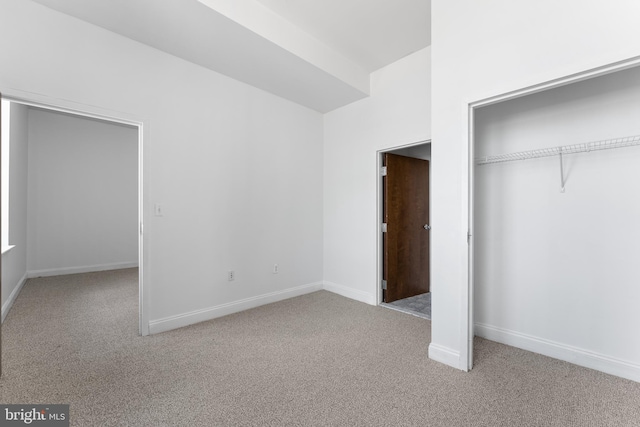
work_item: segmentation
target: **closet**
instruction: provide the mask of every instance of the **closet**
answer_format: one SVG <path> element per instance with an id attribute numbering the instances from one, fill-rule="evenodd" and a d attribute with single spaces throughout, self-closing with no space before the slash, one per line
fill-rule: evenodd
<path id="1" fill-rule="evenodd" d="M 640 69 L 633 68 L 476 109 L 475 115 L 474 234 L 474 318 L 476 335 L 567 360 L 590 358 L 598 363 L 619 366 L 625 365 L 640 371 L 640 342 L 637 331 L 640 320 L 640 128 Z"/>

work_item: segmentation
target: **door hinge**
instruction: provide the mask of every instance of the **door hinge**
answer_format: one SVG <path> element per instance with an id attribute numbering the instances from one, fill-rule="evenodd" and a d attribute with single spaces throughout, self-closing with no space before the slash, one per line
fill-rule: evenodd
<path id="1" fill-rule="evenodd" d="M 386 280 L 382 280 L 381 283 L 382 290 L 387 290 L 387 282 Z"/>
<path id="2" fill-rule="evenodd" d="M 382 168 L 381 166 L 381 176 L 383 176 L 383 177 L 387 175 L 387 166 L 383 166 Z"/>
<path id="3" fill-rule="evenodd" d="M 472 236 L 470 229 L 467 234 L 467 242 L 469 245 L 470 241 L 470 240 Z"/>
<path id="4" fill-rule="evenodd" d="M 387 223 L 382 223 L 381 228 L 382 233 L 386 233 L 387 231 Z"/>
<path id="5" fill-rule="evenodd" d="M 143 232 L 143 224 L 141 221 L 140 226 L 140 233 L 142 236 Z"/>

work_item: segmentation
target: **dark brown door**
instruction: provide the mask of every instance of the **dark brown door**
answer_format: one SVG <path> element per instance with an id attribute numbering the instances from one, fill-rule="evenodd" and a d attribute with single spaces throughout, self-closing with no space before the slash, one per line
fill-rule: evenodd
<path id="1" fill-rule="evenodd" d="M 429 292 L 429 257 L 429 161 L 386 153 L 384 159 L 384 165 L 387 169 L 386 175 L 383 179 L 383 217 L 388 229 L 383 235 L 383 278 L 386 282 L 387 289 L 383 294 L 384 302 L 390 302 Z"/>

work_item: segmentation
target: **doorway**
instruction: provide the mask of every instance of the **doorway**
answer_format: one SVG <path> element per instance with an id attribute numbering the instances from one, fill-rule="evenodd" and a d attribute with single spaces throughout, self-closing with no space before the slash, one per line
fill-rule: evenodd
<path id="1" fill-rule="evenodd" d="M 426 319 L 431 320 L 430 264 L 430 233 L 429 214 L 430 202 L 429 191 L 431 152 L 431 146 L 428 141 L 380 152 L 377 158 L 381 167 L 378 197 L 380 228 L 378 244 L 380 288 L 378 301 L 382 306 Z"/>
<path id="2" fill-rule="evenodd" d="M 52 101 L 41 96 L 4 92 L 2 96 L 4 110 L 9 105 L 16 113 L 15 134 L 19 138 L 14 147 L 14 132 L 11 132 L 9 179 L 7 187 L 11 189 L 12 204 L 9 219 L 17 233 L 9 236 L 9 248 L 3 247 L 2 263 L 1 267 L 5 290 L 2 302 L 2 320 L 6 316 L 28 278 L 92 272 L 113 269 L 137 268 L 134 272 L 137 284 L 138 331 L 139 335 L 148 335 L 143 304 L 143 270 L 142 201 L 143 185 L 142 156 L 143 122 L 103 113 L 95 107 L 79 108 L 69 108 L 66 101 Z M 116 185 L 126 184 L 127 188 L 127 215 L 128 255 L 120 263 L 110 260 L 100 263 L 87 261 L 55 268 L 52 260 L 61 254 L 55 253 L 55 247 L 49 253 L 49 258 L 43 262 L 27 265 L 26 252 L 33 241 L 32 236 L 27 237 L 27 222 L 34 222 L 34 210 L 27 212 L 27 204 L 34 195 L 28 185 L 27 163 L 33 164 L 39 169 L 59 170 L 69 182 L 77 184 L 76 198 L 87 207 L 97 208 L 90 198 L 82 199 L 81 191 L 90 189 L 84 193 L 105 199 L 106 206 L 99 206 L 105 217 L 114 218 L 113 211 L 109 209 L 110 195 L 118 192 Z M 40 134 L 45 129 L 42 124 L 48 121 L 60 131 L 68 121 L 84 122 L 84 131 L 90 130 L 92 125 L 114 129 L 114 135 L 121 135 L 123 130 L 129 135 L 128 140 L 118 143 L 126 145 L 128 179 L 122 180 L 116 175 L 116 184 L 112 176 L 98 176 L 99 170 L 83 165 L 95 182 L 101 183 L 99 188 L 95 188 L 88 177 L 72 176 L 69 166 L 75 159 L 80 162 L 78 150 L 69 152 L 67 166 L 46 157 L 41 149 L 33 158 L 27 148 L 27 141 L 33 132 L 32 123 L 27 119 L 32 112 L 40 117 Z M 103 171 L 111 167 L 123 174 L 123 165 L 116 161 L 118 153 L 95 150 L 91 156 L 100 159 Z M 44 198 L 60 197 L 55 203 L 61 206 L 68 203 L 68 188 L 63 184 L 54 192 L 38 189 Z M 90 224 L 85 233 L 95 224 L 95 215 L 84 213 L 82 220 Z M 48 209 L 53 207 L 50 200 L 44 200 L 40 217 L 44 218 Z M 62 221 L 50 221 L 55 226 L 47 228 L 51 237 L 56 228 L 62 228 Z M 77 209 L 65 218 L 66 222 L 77 224 L 81 221 L 70 217 L 78 214 Z M 105 247 L 96 243 L 97 251 L 106 251 Z M 40 183 L 48 181 L 46 177 L 40 177 Z M 110 234 L 114 230 L 103 230 L 103 234 Z M 44 147 L 45 151 L 51 151 L 53 147 Z M 41 169 L 48 162 L 53 164 Z M 29 203 L 37 208 L 38 203 Z M 42 235 L 43 229 L 37 231 Z M 84 136 L 88 140 L 94 138 Z"/>

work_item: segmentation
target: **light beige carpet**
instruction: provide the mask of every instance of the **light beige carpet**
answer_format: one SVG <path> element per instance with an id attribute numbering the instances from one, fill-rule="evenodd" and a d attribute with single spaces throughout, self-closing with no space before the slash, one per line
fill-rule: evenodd
<path id="1" fill-rule="evenodd" d="M 430 340 L 430 322 L 410 315 L 360 303 L 323 291 L 150 337 L 137 336 L 137 273 L 136 269 L 29 280 L 3 326 L 4 375 L 0 382 L 0 403 L 69 403 L 73 426 L 541 426 L 640 426 L 640 384 L 481 339 L 476 340 L 476 367 L 471 373 L 464 373 L 427 359 L 427 346 Z"/>

